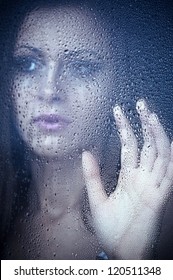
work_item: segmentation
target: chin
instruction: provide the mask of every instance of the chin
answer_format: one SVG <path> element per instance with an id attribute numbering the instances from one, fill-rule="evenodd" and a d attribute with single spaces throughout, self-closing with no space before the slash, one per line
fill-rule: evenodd
<path id="1" fill-rule="evenodd" d="M 83 136 L 79 137 L 74 136 L 74 134 L 68 135 L 63 135 L 59 136 L 55 135 L 41 135 L 36 134 L 29 137 L 23 137 L 23 139 L 25 143 L 32 152 L 35 155 L 41 158 L 54 159 L 68 159 L 68 161 L 70 157 L 74 158 L 79 156 L 80 155 L 81 155 L 83 150 L 91 150 L 92 145 L 91 143 L 96 141 L 92 141 L 92 139 L 87 138 Z M 73 135 L 73 137 L 70 136 Z M 98 141 L 97 144 L 98 146 Z"/>
<path id="2" fill-rule="evenodd" d="M 29 149 L 32 150 L 32 153 L 40 158 L 43 158 L 55 160 L 62 160 L 66 159 L 68 160 L 73 157 L 79 156 L 82 152 L 82 148 L 75 147 L 70 144 L 64 145 L 66 144 L 58 145 L 57 144 L 57 143 L 53 145 L 43 145 L 43 143 L 41 144 L 33 145 L 29 145 Z"/>

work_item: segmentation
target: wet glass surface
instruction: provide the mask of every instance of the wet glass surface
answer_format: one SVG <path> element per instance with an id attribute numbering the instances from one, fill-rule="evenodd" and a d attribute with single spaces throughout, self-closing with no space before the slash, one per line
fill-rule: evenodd
<path id="1" fill-rule="evenodd" d="M 172 197 L 173 173 L 171 143 L 173 136 L 172 110 L 173 92 L 173 74 L 172 70 L 173 60 L 173 4 L 168 1 L 106 1 L 86 1 L 85 5 L 79 1 L 39 1 L 0 2 L 1 8 L 0 39 L 0 67 L 1 81 L 0 110 L 1 120 L 0 151 L 0 197 L 2 259 L 98 259 L 102 254 L 114 259 L 144 258 L 173 259 L 173 225 L 172 221 L 173 205 Z M 141 237 L 134 242 L 135 234 Z"/>

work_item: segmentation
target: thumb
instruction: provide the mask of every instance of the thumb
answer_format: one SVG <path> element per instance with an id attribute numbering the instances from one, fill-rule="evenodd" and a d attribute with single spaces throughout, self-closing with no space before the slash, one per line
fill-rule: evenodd
<path id="1" fill-rule="evenodd" d="M 88 194 L 91 211 L 95 209 L 94 208 L 103 203 L 107 198 L 107 196 L 104 190 L 101 180 L 98 163 L 94 157 L 90 152 L 86 151 L 82 153 L 82 160 L 83 172 L 87 190 Z"/>

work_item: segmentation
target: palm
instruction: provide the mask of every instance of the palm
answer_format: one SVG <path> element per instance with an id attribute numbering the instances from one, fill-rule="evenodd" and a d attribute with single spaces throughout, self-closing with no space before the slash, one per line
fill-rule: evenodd
<path id="1" fill-rule="evenodd" d="M 131 128 L 127 120 L 119 108 L 115 113 L 115 117 L 119 130 L 122 147 L 121 154 L 121 169 L 117 186 L 115 191 L 108 198 L 105 193 L 100 179 L 99 168 L 95 159 L 88 151 L 83 154 L 83 160 L 84 172 L 89 198 L 91 211 L 96 232 L 105 250 L 120 258 L 139 258 L 146 257 L 145 251 L 151 246 L 158 233 L 158 228 L 160 224 L 164 205 L 166 201 L 172 185 L 173 177 L 173 150 L 165 133 L 161 125 L 155 115 L 150 113 L 143 103 L 143 109 L 138 109 L 143 128 L 144 144 L 140 158 L 140 163 L 138 163 L 137 141 Z"/>

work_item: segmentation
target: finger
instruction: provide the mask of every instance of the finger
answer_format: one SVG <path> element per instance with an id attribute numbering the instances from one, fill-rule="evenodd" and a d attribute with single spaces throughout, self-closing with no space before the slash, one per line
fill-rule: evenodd
<path id="1" fill-rule="evenodd" d="M 144 143 L 141 153 L 140 160 L 140 165 L 141 167 L 149 170 L 150 171 L 152 170 L 154 163 L 156 159 L 157 153 L 156 145 L 154 137 L 149 120 L 150 112 L 144 100 L 139 100 L 136 105 L 136 108 L 139 114 L 141 122 L 143 135 Z"/>
<path id="2" fill-rule="evenodd" d="M 91 211 L 95 209 L 94 208 L 103 203 L 107 198 L 107 196 L 102 185 L 99 169 L 98 163 L 97 162 L 93 155 L 90 152 L 86 151 L 82 153 L 82 160 L 83 172 L 87 190 L 88 194 Z"/>
<path id="3" fill-rule="evenodd" d="M 171 152 L 170 161 L 168 165 L 166 173 L 160 185 L 160 189 L 161 189 L 166 192 L 168 191 L 168 192 L 173 189 L 173 141 L 171 144 Z"/>
<path id="4" fill-rule="evenodd" d="M 120 107 L 118 106 L 117 105 L 114 109 L 114 116 L 119 133 L 120 137 L 121 145 L 121 167 L 126 169 L 130 167 L 135 168 L 137 167 L 138 157 L 138 150 L 137 141 L 133 131 L 127 119 L 124 115 Z"/>
<path id="5" fill-rule="evenodd" d="M 158 185 L 162 180 L 165 175 L 170 160 L 171 152 L 171 146 L 168 138 L 163 127 L 159 121 L 157 116 L 155 115 L 157 114 L 151 114 L 149 118 L 149 121 L 151 125 L 155 140 L 157 149 L 157 157 L 154 164 L 152 172 L 156 179 Z"/>

